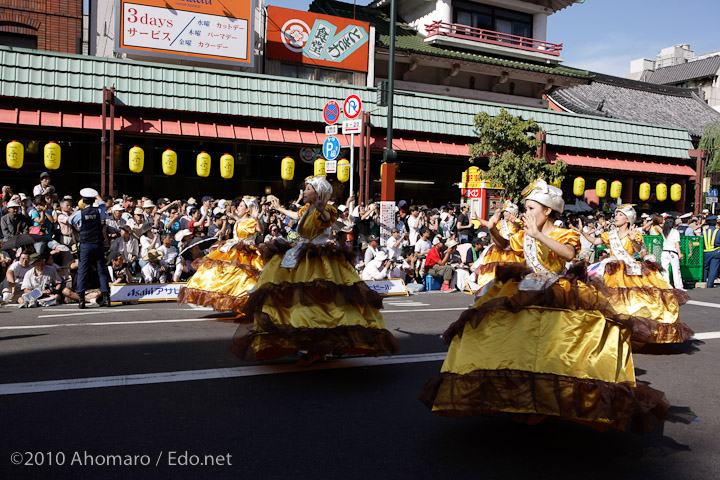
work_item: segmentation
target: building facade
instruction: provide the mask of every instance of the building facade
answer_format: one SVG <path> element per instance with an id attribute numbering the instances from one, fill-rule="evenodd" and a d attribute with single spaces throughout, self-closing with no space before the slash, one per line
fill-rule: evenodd
<path id="1" fill-rule="evenodd" d="M 0 45 L 28 48 L 66 53 L 83 53 L 83 21 L 82 0 L 71 0 L 59 2 L 35 0 L 0 0 Z"/>

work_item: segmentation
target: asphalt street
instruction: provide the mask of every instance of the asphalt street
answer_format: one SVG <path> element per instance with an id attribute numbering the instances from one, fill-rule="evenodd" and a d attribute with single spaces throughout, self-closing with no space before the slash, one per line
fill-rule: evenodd
<path id="1" fill-rule="evenodd" d="M 402 346 L 395 356 L 366 359 L 341 359 L 306 368 L 296 367 L 294 357 L 268 363 L 241 362 L 227 351 L 237 325 L 217 312 L 169 303 L 158 303 L 79 310 L 74 306 L 27 309 L 0 306 L 0 478 L 239 478 L 243 479 L 368 478 L 442 478 L 525 479 L 529 478 L 716 479 L 720 470 L 720 376 L 720 289 L 690 291 L 692 301 L 681 308 L 681 319 L 697 332 L 695 340 L 634 355 L 637 378 L 666 393 L 678 419 L 645 436 L 615 431 L 598 432 L 571 422 L 547 421 L 535 426 L 520 425 L 505 415 L 450 419 L 432 414 L 416 399 L 424 382 L 439 371 L 446 349 L 439 335 L 473 301 L 470 295 L 431 293 L 385 299 L 384 318 Z"/>

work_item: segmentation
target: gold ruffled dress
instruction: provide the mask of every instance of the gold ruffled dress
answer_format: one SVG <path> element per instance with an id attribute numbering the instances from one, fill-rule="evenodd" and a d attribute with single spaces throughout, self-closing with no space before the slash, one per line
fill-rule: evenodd
<path id="1" fill-rule="evenodd" d="M 681 343 L 693 336 L 693 331 L 685 324 L 679 321 L 679 307 L 690 299 L 685 291 L 673 288 L 662 276 L 662 268 L 659 263 L 647 261 L 639 261 L 642 275 L 629 275 L 624 261 L 614 258 L 605 264 L 603 276 L 604 293 L 619 313 L 655 319 L 659 324 L 657 329 L 647 343 Z M 624 248 L 632 257 L 636 251 L 631 240 L 626 236 L 619 240 Z M 606 231 L 600 236 L 604 244 L 610 245 L 609 235 Z M 635 239 L 635 245 L 643 245 L 643 236 L 638 232 Z"/>
<path id="2" fill-rule="evenodd" d="M 488 247 L 482 258 L 479 266 L 474 270 L 477 277 L 477 285 L 481 288 L 495 278 L 495 272 L 498 265 L 509 264 L 524 263 L 523 251 L 518 252 L 511 250 L 502 250 L 494 243 Z M 518 224 L 514 222 L 508 222 L 504 219 L 501 219 L 498 226 L 498 230 L 503 237 L 508 239 L 518 231 Z"/>
<path id="3" fill-rule="evenodd" d="M 420 398 L 434 413 L 457 417 L 499 412 L 522 414 L 518 418 L 533 422 L 552 416 L 580 422 L 599 429 L 610 427 L 624 429 L 630 425 L 647 432 L 658 422 L 666 419 L 669 406 L 662 393 L 635 381 L 630 339 L 651 334 L 655 322 L 617 314 L 599 291 L 578 279 L 584 268 L 577 269 L 549 285 L 526 287 L 521 283 L 534 270 L 526 266 L 500 265 L 494 283 L 489 285 L 487 291 L 446 330 L 444 337 L 450 347 L 440 373 L 426 383 Z M 536 242 L 537 259 L 550 271 L 560 273 L 566 262 L 540 242 Z M 578 233 L 557 227 L 549 236 L 553 239 L 572 246 L 578 251 L 580 246 Z M 514 251 L 522 251 L 525 231 L 511 236 L 510 245 Z"/>
<path id="4" fill-rule="evenodd" d="M 254 218 L 249 218 L 236 224 L 233 240 L 219 241 L 211 247 L 211 253 L 196 261 L 196 272 L 189 280 L 186 286 L 182 287 L 178 296 L 178 304 L 191 303 L 203 306 L 211 306 L 217 311 L 230 310 L 240 313 L 248 298 L 248 293 L 255 285 L 263 268 L 264 264 L 260 253 L 254 244 L 257 223 Z"/>
<path id="5" fill-rule="evenodd" d="M 243 311 L 254 324 L 240 326 L 233 341 L 232 351 L 241 358 L 265 360 L 282 357 L 303 350 L 317 354 L 354 354 L 373 355 L 397 351 L 397 341 L 386 328 L 384 320 L 379 310 L 382 306 L 382 298 L 362 281 L 352 263 L 354 252 L 327 244 L 329 228 L 337 219 L 337 210 L 330 205 L 325 208 L 331 215 L 330 221 L 322 222 L 319 213 L 308 205 L 299 211 L 298 240 L 294 246 L 281 242 L 270 242 L 264 246 L 265 267 Z"/>

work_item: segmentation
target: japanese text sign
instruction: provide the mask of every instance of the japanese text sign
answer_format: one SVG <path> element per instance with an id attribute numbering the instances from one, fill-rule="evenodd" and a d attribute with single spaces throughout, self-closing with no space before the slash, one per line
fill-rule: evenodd
<path id="1" fill-rule="evenodd" d="M 111 285 L 111 302 L 136 301 L 173 301 L 177 300 L 180 288 L 186 285 L 186 283 L 171 283 L 167 284 L 119 284 Z"/>
<path id="2" fill-rule="evenodd" d="M 221 2 L 217 0 L 118 0 L 116 51 L 146 56 L 180 58 L 193 57 L 199 61 L 247 66 L 253 66 L 254 22 L 254 0 L 239 0 L 231 2 Z"/>
<path id="3" fill-rule="evenodd" d="M 269 6 L 268 15 L 266 57 L 306 64 L 366 72 L 368 65 L 369 39 L 369 23 L 350 19 Z"/>

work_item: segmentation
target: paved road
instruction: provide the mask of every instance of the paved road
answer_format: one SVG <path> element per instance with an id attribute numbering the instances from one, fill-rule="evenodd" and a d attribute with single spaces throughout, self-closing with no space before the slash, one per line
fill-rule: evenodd
<path id="1" fill-rule="evenodd" d="M 439 370 L 445 349 L 438 336 L 472 300 L 468 295 L 432 293 L 385 299 L 385 319 L 402 345 L 398 355 L 373 359 L 346 359 L 304 369 L 295 367 L 292 359 L 261 364 L 240 362 L 226 350 L 236 326 L 213 312 L 168 304 L 148 304 L 81 311 L 69 306 L 24 310 L 0 307 L 0 478 L 303 478 L 489 478 L 590 478 L 715 479 L 720 468 L 720 414 L 720 381 L 716 372 L 720 361 L 720 289 L 691 291 L 692 302 L 682 307 L 682 317 L 702 339 L 652 355 L 634 355 L 638 378 L 665 392 L 671 404 L 691 410 L 697 419 L 688 423 L 671 423 L 645 437 L 617 432 L 600 433 L 568 422 L 549 422 L 530 428 L 501 415 L 456 420 L 433 415 L 416 399 L 421 385 Z"/>

